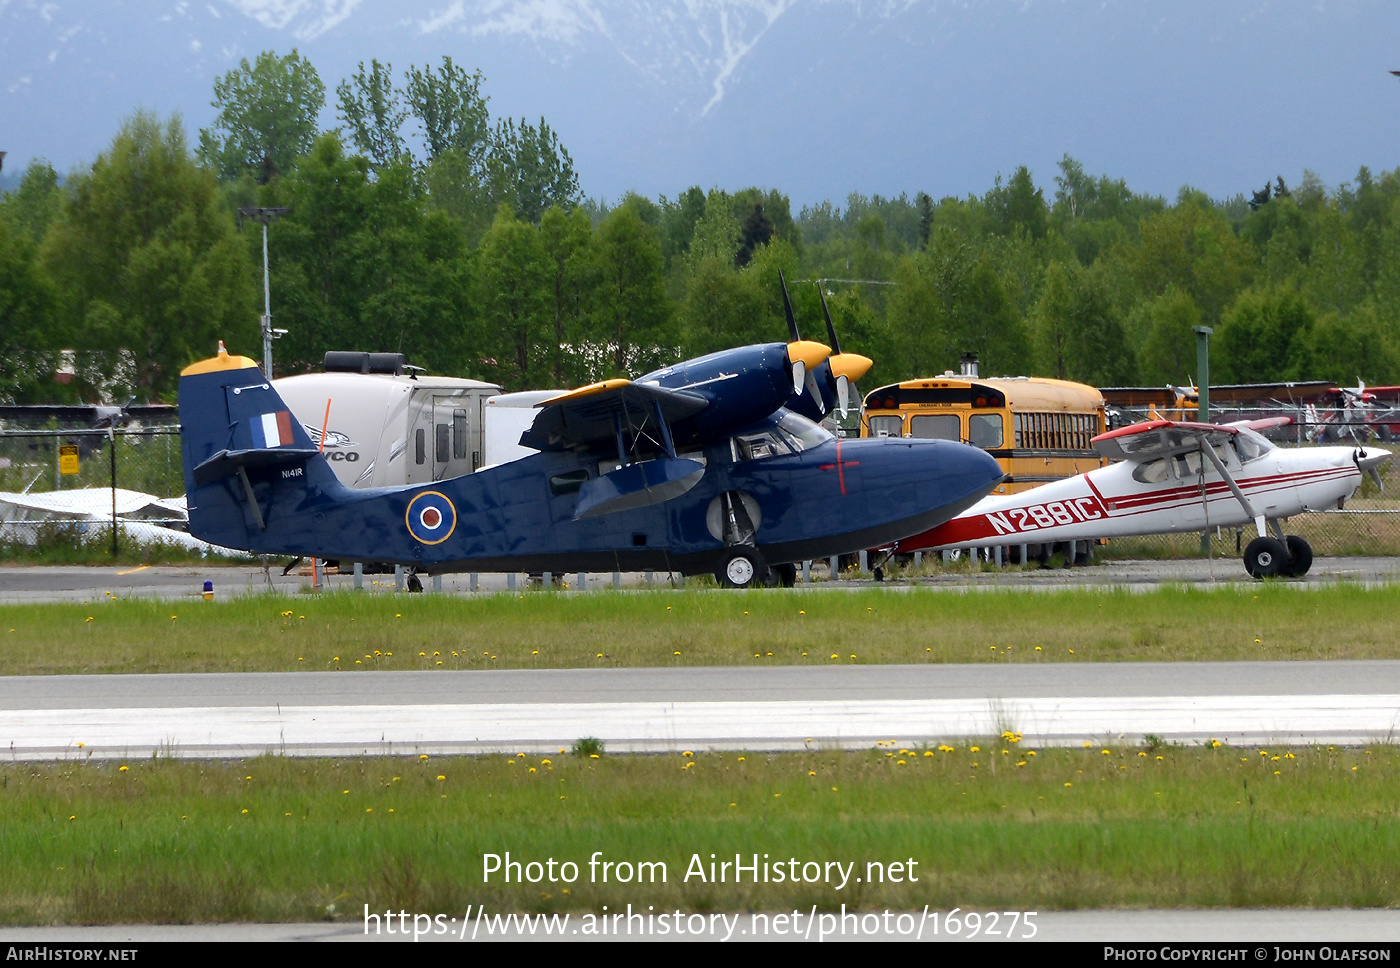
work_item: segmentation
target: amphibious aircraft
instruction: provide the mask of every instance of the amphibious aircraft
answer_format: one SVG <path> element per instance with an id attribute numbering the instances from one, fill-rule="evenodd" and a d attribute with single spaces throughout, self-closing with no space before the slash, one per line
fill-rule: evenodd
<path id="1" fill-rule="evenodd" d="M 824 410 L 839 400 L 840 373 L 824 379 L 830 348 L 819 343 L 797 340 L 725 350 L 655 371 L 632 381 L 615 378 L 544 400 L 520 443 L 538 453 L 446 481 L 353 490 L 343 485 L 253 361 L 226 351 L 184 369 L 180 386 L 180 412 L 190 531 L 206 541 L 251 552 L 402 564 L 414 572 L 667 570 L 684 574 L 712 573 L 727 588 L 772 580 L 792 583 L 796 561 L 848 553 L 928 530 L 972 505 L 1003 477 L 999 465 L 982 451 L 955 442 L 893 438 L 843 441 L 784 405 L 811 388 L 808 373 L 822 373 L 815 389 Z"/>
<path id="2" fill-rule="evenodd" d="M 1393 455 L 1379 448 L 1350 446 L 1278 448 L 1259 432 L 1288 423 L 1291 418 L 1278 417 L 1220 425 L 1164 420 L 1147 421 L 1093 437 L 1093 447 L 1116 464 L 1017 494 L 986 498 L 949 522 L 898 543 L 897 552 L 1020 545 L 1049 549 L 1059 542 L 1253 525 L 1258 534 L 1244 550 L 1244 566 L 1253 578 L 1305 575 L 1312 563 L 1312 549 L 1301 536 L 1284 535 L 1280 521 L 1302 512 L 1338 506 L 1356 492 L 1365 473 L 1380 483 L 1378 468 Z"/>

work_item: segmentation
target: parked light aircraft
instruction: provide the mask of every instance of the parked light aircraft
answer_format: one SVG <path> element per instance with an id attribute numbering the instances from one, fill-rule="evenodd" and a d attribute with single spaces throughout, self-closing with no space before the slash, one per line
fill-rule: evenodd
<path id="1" fill-rule="evenodd" d="M 110 528 L 114 513 L 123 538 L 146 544 L 166 544 L 205 553 L 213 550 L 210 545 L 191 536 L 186 530 L 187 513 L 183 498 L 160 498 L 150 494 L 118 488 L 79 488 L 46 492 L 0 492 L 0 538 L 25 544 L 34 544 L 43 529 L 58 527 L 88 533 Z"/>
<path id="2" fill-rule="evenodd" d="M 723 586 L 742 587 L 769 579 L 771 564 L 784 585 L 792 582 L 796 561 L 853 552 L 930 529 L 969 507 L 1002 478 L 1001 468 L 984 452 L 955 442 L 896 438 L 842 441 L 786 406 L 805 392 L 822 414 L 841 404 L 841 384 L 864 372 L 854 359 L 828 366 L 828 346 L 797 340 L 726 350 L 655 371 L 636 380 L 608 380 L 543 401 L 521 443 L 536 454 L 445 481 L 354 490 L 344 486 L 253 361 L 220 348 L 217 356 L 185 368 L 179 385 L 182 440 L 191 532 L 208 541 L 253 552 L 401 564 L 416 572 L 669 570 L 683 574 L 713 572 Z"/>
<path id="3" fill-rule="evenodd" d="M 1057 542 L 1254 525 L 1257 535 L 1244 550 L 1244 564 L 1251 577 L 1301 576 L 1311 568 L 1312 550 L 1303 537 L 1283 534 L 1281 521 L 1299 513 L 1338 506 L 1355 493 L 1365 472 L 1379 481 L 1378 467 L 1393 456 L 1384 449 L 1352 446 L 1277 448 L 1259 432 L 1289 422 L 1288 416 L 1220 425 L 1154 419 L 1095 436 L 1092 446 L 1115 464 L 1019 494 L 986 498 L 945 524 L 898 543 L 897 552 L 1027 544 L 1048 548 Z"/>

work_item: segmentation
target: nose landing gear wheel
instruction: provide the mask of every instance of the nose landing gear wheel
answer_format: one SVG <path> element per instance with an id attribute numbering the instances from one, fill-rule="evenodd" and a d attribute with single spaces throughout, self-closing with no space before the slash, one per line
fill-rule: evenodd
<path id="1" fill-rule="evenodd" d="M 1265 536 L 1256 538 L 1246 547 L 1244 555 L 1244 565 L 1251 577 L 1258 579 L 1277 576 L 1288 563 L 1289 555 L 1284 543 L 1274 538 Z"/>
<path id="2" fill-rule="evenodd" d="M 413 593 L 420 593 L 424 590 L 420 579 L 416 573 L 409 573 L 406 580 L 406 587 L 408 592 Z"/>
<path id="3" fill-rule="evenodd" d="M 762 584 L 767 580 L 769 569 L 761 554 L 755 548 L 748 546 L 737 546 L 726 551 L 716 566 L 715 575 L 718 582 L 724 588 L 747 588 L 757 584 Z"/>
<path id="4" fill-rule="evenodd" d="M 1306 540 L 1296 535 L 1290 535 L 1285 538 L 1287 561 L 1279 571 L 1279 575 L 1286 577 L 1301 577 L 1309 571 L 1313 560 L 1312 549 Z"/>

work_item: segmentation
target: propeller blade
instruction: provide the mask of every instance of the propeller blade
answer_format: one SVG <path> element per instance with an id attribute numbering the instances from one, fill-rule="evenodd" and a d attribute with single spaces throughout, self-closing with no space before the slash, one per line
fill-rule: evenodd
<path id="1" fill-rule="evenodd" d="M 839 404 L 839 408 L 842 418 L 846 418 L 849 407 L 849 402 L 850 380 L 845 374 L 837 376 L 837 389 Z"/>
<path id="2" fill-rule="evenodd" d="M 793 390 L 794 394 L 799 393 L 803 390 L 805 383 L 805 376 L 806 370 L 805 363 L 800 359 L 792 362 Z"/>
<path id="3" fill-rule="evenodd" d="M 827 409 L 826 405 L 817 382 L 815 371 L 808 371 L 806 374 L 806 389 L 816 405 L 818 412 L 825 414 Z"/>
<path id="4" fill-rule="evenodd" d="M 782 271 L 779 270 L 780 285 L 782 293 L 784 310 L 789 329 L 790 341 L 795 343 L 801 340 L 796 322 L 794 313 Z"/>
<path id="5" fill-rule="evenodd" d="M 1378 469 L 1377 467 L 1373 466 L 1367 469 L 1368 474 L 1376 485 L 1376 486 L 1379 491 L 1383 491 L 1384 485 Z"/>

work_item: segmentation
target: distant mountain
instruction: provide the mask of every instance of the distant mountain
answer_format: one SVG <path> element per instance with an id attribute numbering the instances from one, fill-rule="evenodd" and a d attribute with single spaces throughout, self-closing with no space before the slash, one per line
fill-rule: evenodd
<path id="1" fill-rule="evenodd" d="M 213 79 L 262 49 L 299 49 L 315 63 L 330 91 L 363 60 L 391 61 L 397 69 L 450 57 L 484 71 L 493 113 L 547 118 L 574 155 L 586 193 L 614 198 L 628 189 L 673 195 L 690 184 L 778 186 L 800 203 L 860 192 L 958 194 L 987 190 L 994 175 L 1027 163 L 1047 186 L 1063 153 L 1079 156 L 1088 170 L 1125 177 L 1136 190 L 1169 194 L 1186 181 L 1217 195 L 1234 194 L 1281 173 L 1291 182 L 1308 166 L 1335 184 L 1364 163 L 1380 169 L 1400 163 L 1394 118 L 1400 104 L 1390 43 L 1400 25 L 1400 6 L 1376 0 L 1268 0 L 1072 3 L 1056 0 L 406 0 L 391 4 L 346 0 L 180 0 L 158 4 L 121 0 L 0 0 L 0 150 L 8 150 L 6 176 L 41 155 L 63 169 L 92 160 L 136 107 L 184 114 L 191 136 L 210 120 Z"/>

